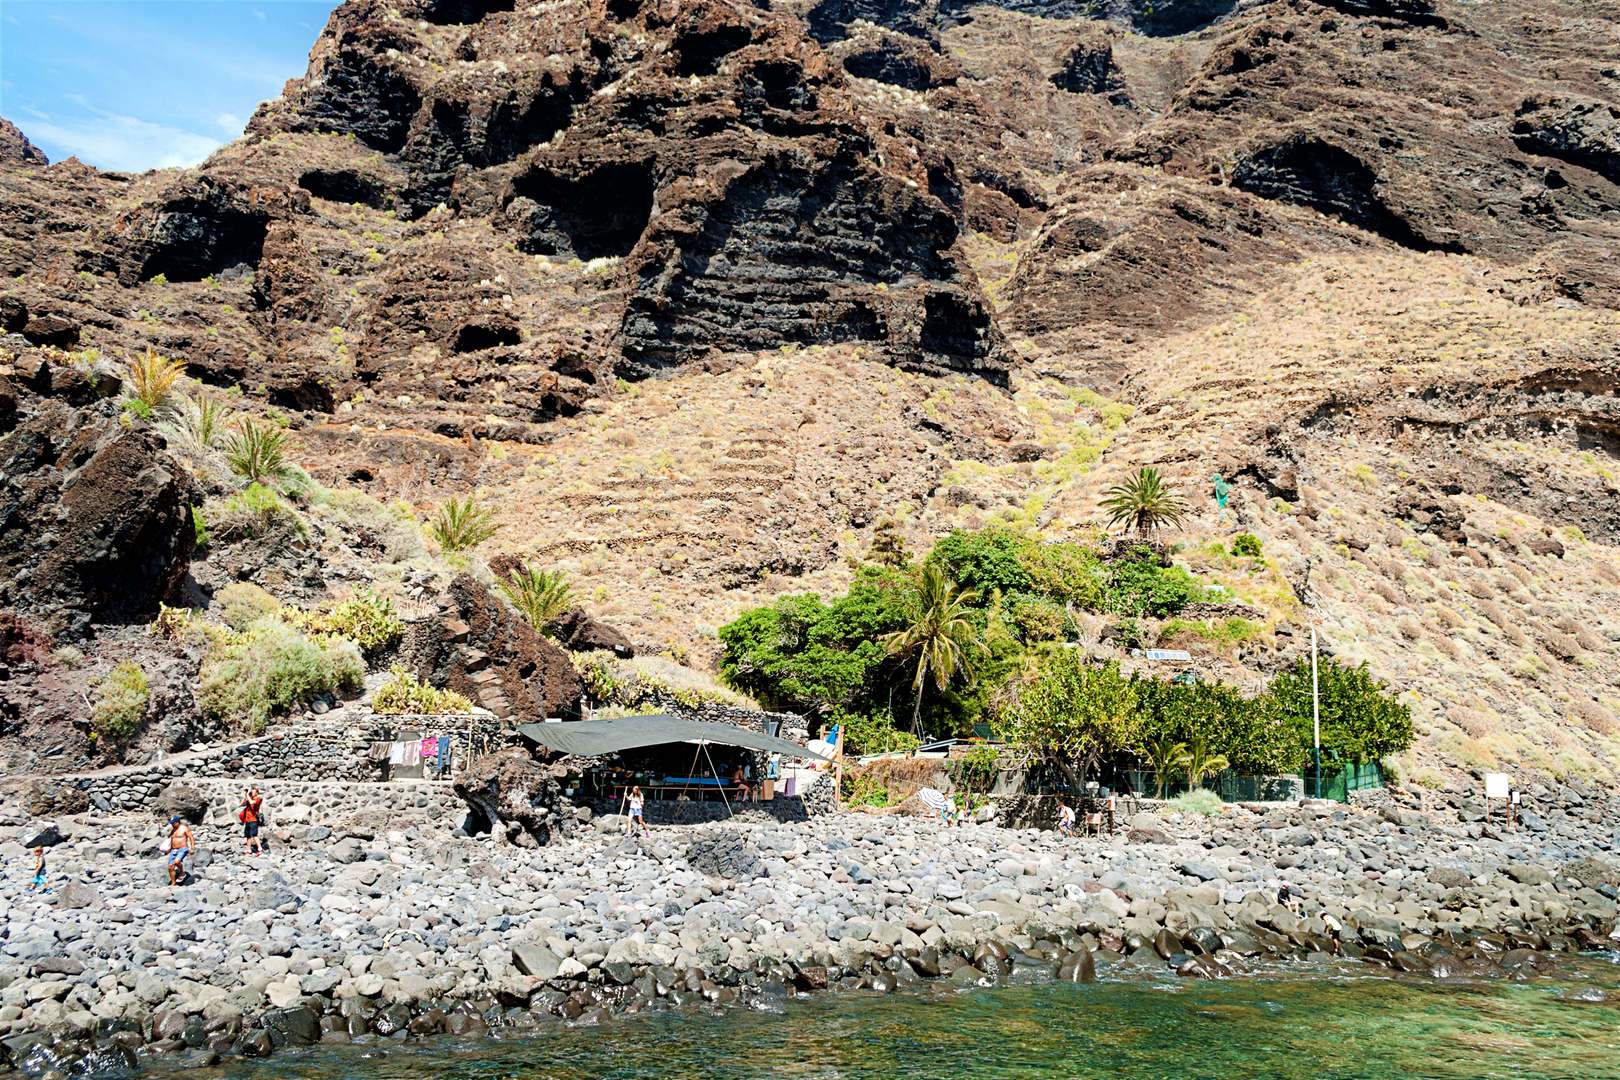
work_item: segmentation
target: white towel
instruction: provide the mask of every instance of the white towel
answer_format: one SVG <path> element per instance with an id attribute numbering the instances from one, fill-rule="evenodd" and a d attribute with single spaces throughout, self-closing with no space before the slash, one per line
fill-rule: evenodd
<path id="1" fill-rule="evenodd" d="M 393 742 L 391 746 L 388 760 L 391 765 L 404 765 L 405 743 L 399 742 Z"/>

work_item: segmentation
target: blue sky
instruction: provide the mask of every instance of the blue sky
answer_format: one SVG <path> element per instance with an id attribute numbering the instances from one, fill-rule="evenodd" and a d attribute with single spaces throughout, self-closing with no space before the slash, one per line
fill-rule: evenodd
<path id="1" fill-rule="evenodd" d="M 55 162 L 72 155 L 100 168 L 130 171 L 197 164 L 221 144 L 238 136 L 259 102 L 278 96 L 285 80 L 305 74 L 308 53 L 335 4 L 334 0 L 0 0 L 0 114 L 13 122 Z"/>

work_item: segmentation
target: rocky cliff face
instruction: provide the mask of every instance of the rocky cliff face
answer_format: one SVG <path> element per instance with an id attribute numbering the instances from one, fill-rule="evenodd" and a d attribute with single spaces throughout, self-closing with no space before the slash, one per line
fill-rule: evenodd
<path id="1" fill-rule="evenodd" d="M 1603 8 L 1568 0 L 1471 5 L 1444 0 L 778 0 L 570 0 L 536 9 L 497 0 L 357 0 L 336 8 L 305 73 L 199 169 L 129 176 L 43 160 L 12 127 L 0 128 L 0 313 L 21 357 L 48 346 L 128 354 L 150 344 L 287 417 L 303 459 L 320 478 L 427 505 L 480 486 L 504 516 L 501 546 L 567 569 L 639 647 L 698 646 L 737 608 L 787 589 L 836 587 L 878 517 L 899 512 L 913 541 L 1006 515 L 1057 532 L 1095 523 L 1096 494 L 1124 469 L 1149 462 L 1198 487 L 1217 468 L 1241 481 L 1234 519 L 1200 519 L 1193 531 L 1258 530 L 1296 591 L 1274 599 L 1280 611 L 1310 595 L 1314 619 L 1430 702 L 1425 738 L 1455 759 L 1613 761 L 1620 603 L 1600 568 L 1614 560 L 1620 212 L 1620 24 Z"/>

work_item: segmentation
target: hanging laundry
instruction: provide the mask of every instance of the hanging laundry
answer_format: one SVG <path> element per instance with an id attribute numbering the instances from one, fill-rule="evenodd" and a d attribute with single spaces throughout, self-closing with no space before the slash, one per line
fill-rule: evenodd
<path id="1" fill-rule="evenodd" d="M 420 757 L 424 764 L 437 756 L 437 739 L 433 736 L 425 736 L 420 740 L 419 749 Z"/>
<path id="2" fill-rule="evenodd" d="M 402 744 L 404 755 L 403 766 L 407 768 L 416 767 L 421 764 L 420 743 L 413 740 Z"/>
<path id="3" fill-rule="evenodd" d="M 392 744 L 386 741 L 372 741 L 368 747 L 368 759 L 375 762 L 385 761 L 389 759 L 392 748 Z"/>
<path id="4" fill-rule="evenodd" d="M 390 744 L 390 747 L 388 760 L 390 765 L 404 765 L 405 743 L 396 741 Z"/>
<path id="5" fill-rule="evenodd" d="M 437 737 L 437 750 L 438 764 L 441 774 L 449 770 L 450 762 L 450 735 L 442 734 Z"/>

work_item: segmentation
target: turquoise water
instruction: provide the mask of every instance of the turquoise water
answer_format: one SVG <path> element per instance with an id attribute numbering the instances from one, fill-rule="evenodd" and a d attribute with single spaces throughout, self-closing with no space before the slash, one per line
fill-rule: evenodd
<path id="1" fill-rule="evenodd" d="M 752 1008 L 642 1015 L 593 1028 L 550 1027 L 520 1039 L 461 1041 L 440 1037 L 423 1043 L 324 1048 L 231 1066 L 208 1074 L 244 1080 L 435 1077 L 439 1080 L 570 1080 L 601 1077 L 698 1077 L 720 1080 L 766 1076 L 828 1080 L 863 1078 L 1056 1077 L 1371 1080 L 1378 1078 L 1620 1078 L 1620 964 L 1584 958 L 1563 966 L 1555 979 L 1450 983 L 1363 974 L 1361 969 L 1252 977 L 1216 983 L 1158 980 L 1014 986 L 958 991 L 939 986 L 888 996 L 843 992 Z"/>

